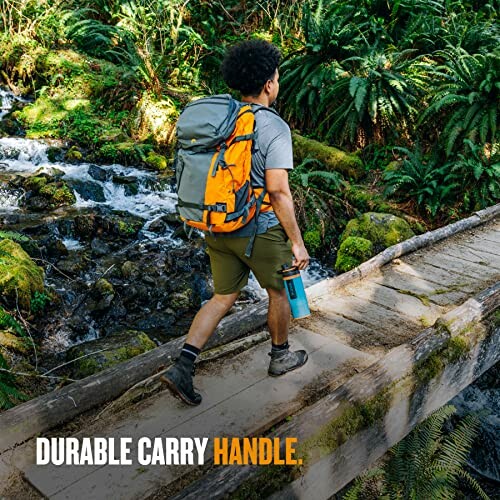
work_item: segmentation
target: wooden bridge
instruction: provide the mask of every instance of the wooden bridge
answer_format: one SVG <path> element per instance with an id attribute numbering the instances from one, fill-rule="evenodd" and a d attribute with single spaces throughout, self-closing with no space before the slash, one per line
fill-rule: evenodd
<path id="1" fill-rule="evenodd" d="M 349 273 L 322 282 L 308 289 L 312 316 L 292 323 L 291 347 L 305 349 L 309 352 L 309 362 L 300 369 L 276 380 L 267 376 L 269 336 L 264 328 L 266 303 L 227 317 L 203 354 L 195 383 L 205 399 L 199 407 L 185 407 L 158 382 L 159 367 L 177 352 L 183 338 L 120 365 L 0 414 L 0 498 L 94 499 L 185 498 L 302 498 L 327 499 L 368 467 L 435 409 L 439 408 L 500 359 L 500 204 L 449 226 L 413 238 L 388 249 Z M 35 466 L 35 436 L 178 437 L 262 436 L 297 437 L 303 466 L 117 466 Z"/>

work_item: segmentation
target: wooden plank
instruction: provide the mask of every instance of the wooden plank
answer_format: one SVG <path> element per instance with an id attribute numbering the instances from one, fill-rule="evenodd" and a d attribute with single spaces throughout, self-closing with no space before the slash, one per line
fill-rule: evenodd
<path id="1" fill-rule="evenodd" d="M 422 323 L 417 321 L 413 318 L 399 314 L 381 306 L 353 296 L 338 296 L 325 298 L 316 302 L 314 306 L 316 311 L 328 313 L 332 312 L 359 323 L 382 332 L 386 335 L 390 342 L 397 345 L 403 343 L 422 327 Z"/>
<path id="2" fill-rule="evenodd" d="M 467 294 L 459 290 L 459 288 L 452 285 L 446 288 L 441 282 L 440 284 L 431 282 L 416 275 L 420 273 L 410 274 L 396 271 L 397 266 L 391 266 L 384 269 L 383 275 L 375 275 L 371 277 L 371 280 L 401 291 L 421 297 L 425 300 L 429 300 L 441 306 L 448 306 L 454 304 L 458 304 L 466 300 Z"/>
<path id="3" fill-rule="evenodd" d="M 462 243 L 463 245 L 468 247 L 472 249 L 481 249 L 485 252 L 489 253 L 493 256 L 498 256 L 500 253 L 500 244 L 495 242 L 491 242 L 484 238 L 478 236 L 474 238 L 469 239 L 465 239 Z"/>
<path id="4" fill-rule="evenodd" d="M 452 271 L 446 270 L 406 257 L 403 259 L 398 259 L 387 266 L 392 270 L 405 276 L 409 275 L 417 277 L 438 285 L 443 288 L 447 288 L 457 289 L 466 294 L 477 292 L 477 279 Z"/>
<path id="5" fill-rule="evenodd" d="M 498 270 L 481 265 L 466 261 L 460 258 L 457 258 L 450 255 L 446 255 L 435 253 L 431 253 L 427 254 L 420 255 L 423 261 L 437 267 L 448 270 L 452 270 L 461 274 L 474 278 L 482 280 L 483 279 L 489 280 L 498 276 Z"/>
<path id="6" fill-rule="evenodd" d="M 426 302 L 421 299 L 411 295 L 402 293 L 375 281 L 368 280 L 363 283 L 363 286 L 354 285 L 350 285 L 345 288 L 346 291 L 354 296 L 379 304 L 401 314 L 411 317 L 418 320 L 423 317 L 428 318 L 429 322 L 433 323 L 438 316 L 442 314 L 443 310 L 438 305 Z"/>
<path id="7" fill-rule="evenodd" d="M 99 435 L 119 437 L 196 436 L 211 437 L 225 435 L 244 436 L 258 434 L 300 409 L 311 398 L 341 383 L 343 374 L 352 374 L 352 368 L 366 366 L 368 358 L 360 352 L 327 338 L 298 327 L 291 338 L 292 348 L 305 348 L 311 357 L 304 367 L 281 378 L 272 378 L 267 376 L 269 344 L 261 344 L 231 359 L 224 360 L 220 366 L 203 369 L 202 377 L 196 377 L 195 384 L 204 397 L 204 402 L 198 407 L 187 407 L 175 399 L 166 391 L 156 396 L 149 403 L 127 410 L 122 414 L 118 424 L 111 418 L 106 426 L 99 425 Z M 97 499 L 116 498 L 142 498 L 152 489 L 175 480 L 187 472 L 192 472 L 192 467 L 185 469 L 174 466 L 143 467 L 139 473 L 136 466 L 105 466 L 94 469 L 80 467 L 32 466 L 25 469 L 26 478 L 41 492 L 52 499 L 75 498 Z M 85 428 L 78 431 L 77 436 L 96 435 L 95 429 Z"/>
<path id="8" fill-rule="evenodd" d="M 495 255 L 475 247 L 471 247 L 464 245 L 460 245 L 456 244 L 446 249 L 446 254 L 472 262 L 494 268 L 500 271 L 500 254 Z"/>
<path id="9" fill-rule="evenodd" d="M 358 350 L 372 354 L 380 354 L 381 350 L 385 350 L 394 346 L 388 337 L 387 334 L 374 328 L 370 328 L 360 323 L 328 311 L 323 311 L 319 312 L 314 312 L 310 317 L 300 320 L 301 326 L 321 335 L 334 338 L 340 342 Z"/>

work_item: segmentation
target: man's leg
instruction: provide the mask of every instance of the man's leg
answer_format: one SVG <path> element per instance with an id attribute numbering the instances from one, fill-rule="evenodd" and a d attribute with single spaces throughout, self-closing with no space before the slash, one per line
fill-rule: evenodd
<path id="1" fill-rule="evenodd" d="M 290 308 L 285 289 L 279 290 L 271 288 L 266 288 L 269 297 L 268 326 L 272 341 L 271 354 L 270 352 L 271 359 L 268 372 L 270 376 L 278 376 L 300 367 L 304 365 L 308 358 L 306 351 L 302 350 L 294 351 L 289 351 L 288 337 L 290 322 Z"/>
<path id="2" fill-rule="evenodd" d="M 290 322 L 290 307 L 285 289 L 279 290 L 280 291 L 268 287 L 267 291 L 269 298 L 269 306 L 267 319 L 268 321 L 268 326 L 272 341 L 273 344 L 280 345 L 287 342 Z"/>
<path id="3" fill-rule="evenodd" d="M 226 295 L 216 294 L 207 302 L 203 306 L 196 315 L 191 325 L 187 338 L 186 343 L 195 347 L 201 350 L 213 333 L 218 324 L 234 304 L 240 292 L 236 292 Z"/>
<path id="4" fill-rule="evenodd" d="M 194 374 L 194 364 L 199 353 L 214 331 L 220 321 L 229 310 L 237 299 L 239 292 L 235 292 L 227 295 L 215 294 L 197 313 L 191 325 L 186 341 L 176 362 L 165 374 L 161 379 L 169 386 L 172 391 L 188 404 L 197 405 L 201 403 L 202 398 L 200 394 L 194 391 L 193 382 L 192 378 Z"/>

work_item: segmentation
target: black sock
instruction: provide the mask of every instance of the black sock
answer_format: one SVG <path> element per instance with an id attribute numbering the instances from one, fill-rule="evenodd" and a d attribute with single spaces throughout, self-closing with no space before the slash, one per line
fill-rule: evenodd
<path id="1" fill-rule="evenodd" d="M 187 343 L 185 343 L 182 349 L 180 354 L 180 358 L 184 358 L 190 362 L 192 365 L 195 362 L 198 356 L 201 351 L 200 349 L 194 346 Z"/>
<path id="2" fill-rule="evenodd" d="M 289 344 L 288 341 L 286 341 L 282 344 L 276 344 L 272 343 L 272 351 L 281 351 L 286 350 L 289 348 Z"/>

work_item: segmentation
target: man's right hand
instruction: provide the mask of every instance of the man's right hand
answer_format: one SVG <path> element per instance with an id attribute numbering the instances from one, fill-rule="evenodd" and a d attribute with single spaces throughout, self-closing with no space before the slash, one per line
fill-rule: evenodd
<path id="1" fill-rule="evenodd" d="M 292 244 L 292 251 L 294 258 L 293 265 L 297 267 L 300 270 L 304 270 L 309 264 L 310 257 L 303 243 L 297 244 Z"/>

